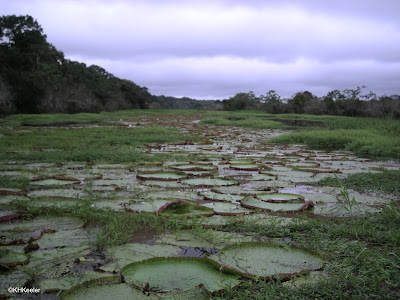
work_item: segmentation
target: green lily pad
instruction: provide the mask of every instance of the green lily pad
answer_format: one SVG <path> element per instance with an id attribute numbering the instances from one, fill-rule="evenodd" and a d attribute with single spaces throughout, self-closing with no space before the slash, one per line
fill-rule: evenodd
<path id="1" fill-rule="evenodd" d="M 171 181 L 175 181 L 186 178 L 187 176 L 188 175 L 182 172 L 155 172 L 157 173 L 138 174 L 137 177 L 138 179 L 145 180 L 152 180 Z"/>
<path id="2" fill-rule="evenodd" d="M 89 195 L 85 191 L 73 189 L 50 189 L 46 190 L 40 190 L 32 191 L 27 194 L 30 198 L 58 198 L 77 199 L 81 199 L 86 197 Z"/>
<path id="3" fill-rule="evenodd" d="M 258 200 L 260 200 L 273 203 L 285 203 L 289 202 L 292 203 L 297 202 L 304 203 L 304 198 L 303 196 L 298 194 L 282 193 L 272 193 L 266 194 L 268 193 L 265 193 L 261 194 L 257 194 L 256 196 Z"/>
<path id="4" fill-rule="evenodd" d="M 126 300 L 152 300 L 163 299 L 178 300 L 195 299 L 204 300 L 209 299 L 209 295 L 206 290 L 200 287 L 196 287 L 180 291 L 173 291 L 166 293 L 155 293 L 153 290 L 147 293 L 124 283 L 107 285 L 84 284 L 61 294 L 62 299 L 71 300 L 101 299 Z"/>
<path id="5" fill-rule="evenodd" d="M 245 208 L 240 206 L 240 204 L 235 204 L 227 202 L 218 202 L 214 203 L 208 203 L 203 205 L 212 208 L 216 214 L 224 216 L 230 216 L 242 214 L 249 214 L 254 212 L 253 210 Z"/>
<path id="6" fill-rule="evenodd" d="M 23 253 L 19 253 L 11 250 L 0 250 L 0 268 L 7 269 L 16 267 L 16 266 L 25 264 L 29 261 L 30 257 L 27 255 Z"/>
<path id="7" fill-rule="evenodd" d="M 109 248 L 107 250 L 107 254 L 111 256 L 114 262 L 112 266 L 108 266 L 106 270 L 112 271 L 116 271 L 122 268 L 131 263 L 140 261 L 156 257 L 167 257 L 178 256 L 182 249 L 180 247 L 169 245 L 152 245 L 136 243 L 129 243 L 131 244 L 126 244 Z"/>
<path id="8" fill-rule="evenodd" d="M 207 207 L 189 203 L 190 202 L 184 201 L 187 203 L 181 202 L 183 201 L 175 202 L 177 201 L 173 201 L 166 204 L 165 207 L 159 209 L 160 213 L 166 215 L 171 215 L 187 217 L 204 216 L 212 216 L 214 213 L 213 209 Z"/>
<path id="9" fill-rule="evenodd" d="M 244 197 L 245 196 L 240 196 L 227 194 L 217 193 L 210 191 L 208 191 L 203 193 L 204 197 L 204 199 L 208 200 L 217 201 L 223 201 L 234 202 L 241 201 Z"/>
<path id="10" fill-rule="evenodd" d="M 52 179 L 43 179 L 45 180 L 32 181 L 31 184 L 36 185 L 44 186 L 57 185 L 66 185 L 79 184 L 79 181 L 66 180 Z"/>
<path id="11" fill-rule="evenodd" d="M 43 291 L 47 292 L 51 292 L 63 290 L 68 290 L 72 288 L 77 285 L 90 281 L 98 279 L 102 279 L 106 277 L 115 277 L 119 279 L 118 277 L 112 274 L 107 273 L 91 272 L 83 272 L 85 273 L 67 275 L 56 279 L 45 279 L 38 282 L 39 286 Z"/>
<path id="12" fill-rule="evenodd" d="M 254 209 L 258 209 L 266 211 L 283 212 L 298 212 L 303 210 L 307 208 L 305 206 L 304 208 L 304 203 L 273 203 L 267 202 L 251 197 L 247 197 L 241 201 L 241 205 L 247 208 Z"/>
<path id="13" fill-rule="evenodd" d="M 148 283 L 150 289 L 161 291 L 183 290 L 197 286 L 201 284 L 212 293 L 221 290 L 227 286 L 232 287 L 239 284 L 239 277 L 238 272 L 232 271 L 222 267 L 213 261 L 205 258 L 178 258 L 172 257 L 170 258 L 156 258 L 130 264 L 123 268 L 121 273 L 127 283 L 142 288 Z M 221 269 L 226 271 L 230 273 L 221 272 Z"/>
<path id="14" fill-rule="evenodd" d="M 269 243 L 264 243 L 251 242 L 228 246 L 222 249 L 222 251 L 219 255 L 214 254 L 209 257 L 214 259 L 222 264 L 237 270 L 244 276 L 251 277 L 256 277 L 266 278 L 276 276 L 283 278 L 304 273 L 304 272 L 321 269 L 323 265 L 323 261 L 319 255 L 308 250 L 294 246 L 289 246 L 285 247 Z"/>
<path id="15" fill-rule="evenodd" d="M 252 174 L 252 176 L 251 180 L 256 181 L 269 181 L 276 180 L 277 178 L 277 176 L 273 174 L 269 173 L 260 173 L 258 174 Z"/>
<path id="16" fill-rule="evenodd" d="M 216 167 L 212 165 L 198 164 L 183 164 L 181 165 L 170 165 L 169 168 L 180 171 L 213 171 L 217 169 Z"/>
<path id="17" fill-rule="evenodd" d="M 239 183 L 238 182 L 232 179 L 220 178 L 195 178 L 191 179 L 187 179 L 182 181 L 182 183 L 187 185 L 199 187 L 204 187 L 223 186 L 229 186 L 236 185 Z"/>
<path id="18" fill-rule="evenodd" d="M 258 164 L 230 164 L 229 168 L 232 169 L 242 171 L 258 171 L 261 169 L 270 169 L 264 165 Z"/>

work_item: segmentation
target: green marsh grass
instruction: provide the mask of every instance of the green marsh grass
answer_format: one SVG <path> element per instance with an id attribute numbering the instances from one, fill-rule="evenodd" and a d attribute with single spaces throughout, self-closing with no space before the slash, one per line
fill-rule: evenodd
<path id="1" fill-rule="evenodd" d="M 183 135 L 177 130 L 151 126 L 151 127 L 136 128 L 128 129 L 124 127 L 98 128 L 86 128 L 70 129 L 66 128 L 44 129 L 33 128 L 28 132 L 21 132 L 14 130 L 2 129 L 3 136 L 0 140 L 0 148 L 2 152 L 1 160 L 49 162 L 56 163 L 70 161 L 99 162 L 115 162 L 113 163 L 164 160 L 171 157 L 173 155 L 163 154 L 150 156 L 144 152 L 145 145 L 155 143 L 168 143 L 181 142 L 190 139 L 195 139 L 194 137 Z"/>

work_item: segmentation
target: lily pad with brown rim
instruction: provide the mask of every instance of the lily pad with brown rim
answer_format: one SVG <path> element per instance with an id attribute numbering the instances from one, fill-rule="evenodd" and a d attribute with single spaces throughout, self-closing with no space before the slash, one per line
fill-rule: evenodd
<path id="1" fill-rule="evenodd" d="M 259 200 L 268 202 L 273 203 L 289 203 L 287 202 L 294 203 L 304 203 L 304 199 L 306 199 L 301 195 L 297 194 L 285 193 L 259 193 L 261 194 L 256 194 L 256 198 Z"/>
<path id="2" fill-rule="evenodd" d="M 240 273 L 227 267 L 222 266 L 214 261 L 206 258 L 198 258 L 170 257 L 168 258 L 154 258 L 130 264 L 126 266 L 122 269 L 121 274 L 126 282 L 139 288 L 143 288 L 148 284 L 149 289 L 157 291 L 164 291 L 183 290 L 201 285 L 205 287 L 209 292 L 214 293 L 228 287 L 233 287 L 239 284 Z"/>
<path id="3" fill-rule="evenodd" d="M 239 271 L 245 277 L 256 277 L 264 279 L 279 276 L 279 278 L 286 278 L 312 271 L 321 269 L 323 266 L 323 258 L 317 253 L 307 249 L 295 246 L 284 246 L 272 243 L 252 242 L 247 242 L 228 246 L 222 249 L 221 253 L 217 255 L 214 254 L 209 257 L 224 265 Z"/>
<path id="4" fill-rule="evenodd" d="M 311 201 L 309 201 L 301 203 L 272 203 L 259 200 L 253 197 L 246 197 L 241 201 L 241 205 L 247 208 L 254 209 L 258 209 L 263 211 L 280 212 L 284 212 L 291 213 L 303 211 L 308 209 L 314 205 Z"/>

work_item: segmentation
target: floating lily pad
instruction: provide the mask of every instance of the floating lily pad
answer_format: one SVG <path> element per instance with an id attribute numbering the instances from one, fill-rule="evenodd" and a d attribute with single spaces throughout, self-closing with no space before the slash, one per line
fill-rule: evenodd
<path id="1" fill-rule="evenodd" d="M 42 290 L 46 292 L 53 292 L 63 290 L 68 290 L 72 288 L 77 285 L 81 284 L 85 282 L 92 281 L 98 279 L 103 279 L 106 277 L 115 277 L 115 281 L 120 279 L 118 277 L 112 274 L 107 273 L 91 272 L 84 272 L 84 273 L 68 275 L 55 279 L 47 279 L 39 281 L 39 285 Z M 106 278 L 109 280 L 111 278 Z"/>
<path id="2" fill-rule="evenodd" d="M 42 198 L 40 197 L 49 198 L 57 198 L 76 199 L 80 199 L 84 198 L 88 196 L 88 193 L 85 192 L 81 190 L 71 189 L 50 189 L 46 190 L 40 190 L 32 191 L 28 193 L 28 197 L 33 198 Z"/>
<path id="3" fill-rule="evenodd" d="M 106 270 L 114 271 L 118 270 L 122 268 L 131 263 L 140 261 L 156 257 L 167 257 L 178 256 L 182 249 L 180 247 L 169 245 L 152 245 L 136 243 L 131 243 L 113 247 L 107 249 L 107 254 L 113 258 L 113 262 L 112 266 L 108 266 Z"/>
<path id="4" fill-rule="evenodd" d="M 186 178 L 187 176 L 188 175 L 182 172 L 155 172 L 157 173 L 139 174 L 136 177 L 142 180 L 152 180 L 171 181 L 175 181 Z"/>
<path id="5" fill-rule="evenodd" d="M 169 168 L 180 171 L 213 171 L 217 169 L 216 167 L 212 165 L 198 164 L 183 164 L 181 165 L 170 165 Z"/>
<path id="6" fill-rule="evenodd" d="M 142 288 L 148 283 L 150 289 L 161 291 L 183 290 L 197 286 L 201 284 L 204 285 L 206 289 L 212 293 L 221 290 L 227 286 L 232 287 L 238 284 L 239 273 L 229 270 L 206 258 L 156 258 L 130 264 L 123 268 L 121 273 L 127 283 Z"/>
<path id="7" fill-rule="evenodd" d="M 71 300 L 102 299 L 125 300 L 154 300 L 161 299 L 168 300 L 166 299 L 175 300 L 196 299 L 202 300 L 209 299 L 209 295 L 206 290 L 200 287 L 196 287 L 180 291 L 173 291 L 166 293 L 155 293 L 154 291 L 144 292 L 125 283 L 119 283 L 121 284 L 107 285 L 97 285 L 93 284 L 80 286 L 75 288 L 70 291 L 61 293 L 62 299 Z"/>
<path id="8" fill-rule="evenodd" d="M 271 168 L 264 166 L 266 165 L 256 164 L 230 164 L 229 168 L 231 169 L 243 171 L 258 171 L 261 169 L 269 169 Z"/>
<path id="9" fill-rule="evenodd" d="M 270 173 L 261 173 L 257 174 L 252 174 L 252 176 L 251 180 L 258 181 L 270 181 L 275 180 L 279 177 L 278 176 Z"/>
<path id="10" fill-rule="evenodd" d="M 221 254 L 215 255 L 211 255 L 210 258 L 214 259 L 222 264 L 235 269 L 242 273 L 243 276 L 252 277 L 256 277 L 266 278 L 276 276 L 283 278 L 303 273 L 308 271 L 321 269 L 323 265 L 323 261 L 319 255 L 308 250 L 293 246 L 289 246 L 285 247 L 269 243 L 254 243 L 250 242 L 228 246 L 222 249 Z"/>
<path id="11" fill-rule="evenodd" d="M 304 203 L 304 198 L 303 196 L 298 194 L 282 193 L 272 193 L 266 194 L 268 193 L 265 193 L 261 194 L 257 194 L 256 196 L 258 200 L 260 200 L 273 203 L 285 203 L 289 202 L 292 203 L 297 202 Z"/>
<path id="12" fill-rule="evenodd" d="M 303 203 L 273 203 L 267 202 L 251 197 L 247 197 L 241 201 L 241 205 L 247 208 L 265 210 L 263 211 L 285 212 L 298 212 L 307 209 L 307 206 Z"/>
<path id="13" fill-rule="evenodd" d="M 208 191 L 203 193 L 204 197 L 204 199 L 208 200 L 219 201 L 223 201 L 234 202 L 241 201 L 244 197 L 245 196 L 240 196 L 227 194 L 217 193 L 210 191 Z"/>
<path id="14" fill-rule="evenodd" d="M 16 266 L 25 264 L 29 261 L 30 257 L 27 255 L 23 253 L 19 253 L 11 250 L 0 250 L 0 268 L 7 269 L 16 267 Z"/>
<path id="15" fill-rule="evenodd" d="M 207 207 L 189 203 L 186 200 L 185 202 L 179 201 L 178 202 L 174 201 L 166 204 L 165 207 L 159 209 L 159 210 L 162 214 L 188 217 L 201 216 L 212 216 L 214 213 L 213 209 Z"/>
<path id="16" fill-rule="evenodd" d="M 212 208 L 216 214 L 226 216 L 230 216 L 242 214 L 249 214 L 254 212 L 255 211 L 240 206 L 240 204 L 235 204 L 227 202 L 218 202 L 214 203 L 208 203 L 203 205 Z"/>
<path id="17" fill-rule="evenodd" d="M 232 179 L 220 178 L 194 178 L 192 179 L 187 179 L 182 181 L 182 183 L 192 186 L 204 187 L 221 186 L 229 186 L 236 185 L 239 183 L 238 182 Z"/>
<path id="18" fill-rule="evenodd" d="M 31 184 L 43 186 L 58 185 L 66 185 L 79 184 L 79 181 L 66 180 L 52 179 L 43 179 L 45 180 L 32 181 Z"/>

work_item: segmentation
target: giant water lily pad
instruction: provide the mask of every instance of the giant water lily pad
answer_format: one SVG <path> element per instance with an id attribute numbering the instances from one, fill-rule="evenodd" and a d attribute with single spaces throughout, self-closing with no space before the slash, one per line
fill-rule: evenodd
<path id="1" fill-rule="evenodd" d="M 185 217 L 206 216 L 212 216 L 214 213 L 213 209 L 203 206 L 190 203 L 186 201 L 173 201 L 168 203 L 163 207 L 159 209 L 160 212 L 165 215 L 172 215 Z"/>
<path id="2" fill-rule="evenodd" d="M 232 179 L 220 178 L 194 178 L 192 179 L 187 179 L 182 181 L 182 183 L 192 186 L 204 187 L 223 186 L 229 186 L 236 185 L 239 183 L 238 182 Z"/>
<path id="3" fill-rule="evenodd" d="M 0 268 L 6 269 L 15 267 L 19 265 L 22 265 L 27 263 L 29 259 L 29 256 L 23 253 L 19 253 L 11 250 L 6 249 L 8 250 L 0 250 Z"/>
<path id="4" fill-rule="evenodd" d="M 217 193 L 210 191 L 208 191 L 203 193 L 204 197 L 207 200 L 218 201 L 222 201 L 235 202 L 240 201 L 245 197 L 243 196 L 231 195 L 229 194 Z"/>
<path id="5" fill-rule="evenodd" d="M 140 261 L 156 257 L 167 257 L 178 256 L 182 249 L 180 247 L 169 245 L 152 245 L 136 243 L 130 243 L 122 245 L 113 247 L 107 249 L 107 254 L 113 258 L 113 263 L 105 268 L 101 268 L 104 270 L 116 271 L 122 268 L 131 263 Z"/>
<path id="6" fill-rule="evenodd" d="M 244 276 L 265 278 L 279 275 L 281 278 L 288 277 L 308 271 L 321 269 L 323 265 L 322 258 L 317 254 L 308 250 L 293 246 L 289 246 L 285 247 L 269 243 L 254 243 L 250 242 L 228 246 L 222 249 L 221 254 L 209 256 L 222 264 L 235 269 L 242 273 Z"/>
<path id="7" fill-rule="evenodd" d="M 85 273 L 67 275 L 56 279 L 47 279 L 41 280 L 38 284 L 43 291 L 48 291 L 52 292 L 62 290 L 67 290 L 79 284 L 93 280 L 107 278 L 108 280 L 110 279 L 106 277 L 116 277 L 115 275 L 107 273 L 91 272 L 83 272 Z"/>
<path id="8" fill-rule="evenodd" d="M 60 185 L 67 185 L 78 184 L 79 182 L 80 181 L 68 180 L 50 179 L 42 179 L 44 180 L 32 181 L 31 184 L 43 186 Z"/>
<path id="9" fill-rule="evenodd" d="M 301 211 L 307 209 L 307 207 L 306 203 L 273 203 L 267 202 L 251 197 L 247 197 L 241 201 L 241 205 L 247 208 L 265 210 L 263 211 L 285 212 L 296 212 Z"/>
<path id="10" fill-rule="evenodd" d="M 155 172 L 157 173 L 138 174 L 137 177 L 138 178 L 142 180 L 152 180 L 171 181 L 175 181 L 186 178 L 187 176 L 188 175 L 182 172 Z"/>
<path id="11" fill-rule="evenodd" d="M 269 167 L 264 166 L 266 165 L 256 164 L 230 164 L 229 168 L 236 170 L 243 171 L 258 171 L 261 169 L 269 169 Z"/>
<path id="12" fill-rule="evenodd" d="M 89 285 L 83 285 L 75 288 L 70 291 L 61 293 L 62 299 L 71 300 L 101 299 L 126 300 L 156 300 L 162 299 L 177 300 L 194 299 L 202 300 L 209 299 L 209 295 L 206 290 L 200 287 L 196 287 L 180 291 L 173 291 L 166 293 L 157 293 L 154 291 L 144 292 L 125 283 L 119 283 L 121 284 L 107 285 L 97 285 L 93 284 Z"/>
<path id="13" fill-rule="evenodd" d="M 80 199 L 88 196 L 89 195 L 85 191 L 73 189 L 50 189 L 48 190 L 38 190 L 32 191 L 28 193 L 28 197 L 33 198 L 42 198 L 40 197 L 47 198 L 62 198 L 75 199 L 79 198 Z"/>
<path id="14" fill-rule="evenodd" d="M 230 216 L 242 214 L 249 214 L 254 212 L 253 210 L 245 208 L 240 206 L 240 204 L 236 204 L 225 202 L 217 202 L 213 203 L 208 203 L 203 205 L 212 208 L 216 214 L 221 215 Z"/>
<path id="15" fill-rule="evenodd" d="M 180 171 L 213 171 L 217 169 L 216 167 L 212 165 L 198 164 L 183 164 L 181 165 L 170 165 L 169 168 Z"/>
<path id="16" fill-rule="evenodd" d="M 222 267 L 209 259 L 201 258 L 174 258 L 156 258 L 130 264 L 123 268 L 121 273 L 127 283 L 132 284 L 142 289 L 148 283 L 150 289 L 162 291 L 182 290 L 194 287 L 202 284 L 209 292 L 215 292 L 222 289 L 227 286 L 232 287 L 239 283 L 238 278 L 240 277 L 237 272 L 226 270 L 228 273 L 221 272 Z"/>
<path id="17" fill-rule="evenodd" d="M 261 194 L 257 194 L 256 196 L 258 200 L 260 200 L 273 203 L 286 203 L 288 202 L 293 203 L 295 202 L 304 203 L 304 198 L 303 196 L 298 194 L 282 193 L 263 193 Z"/>

